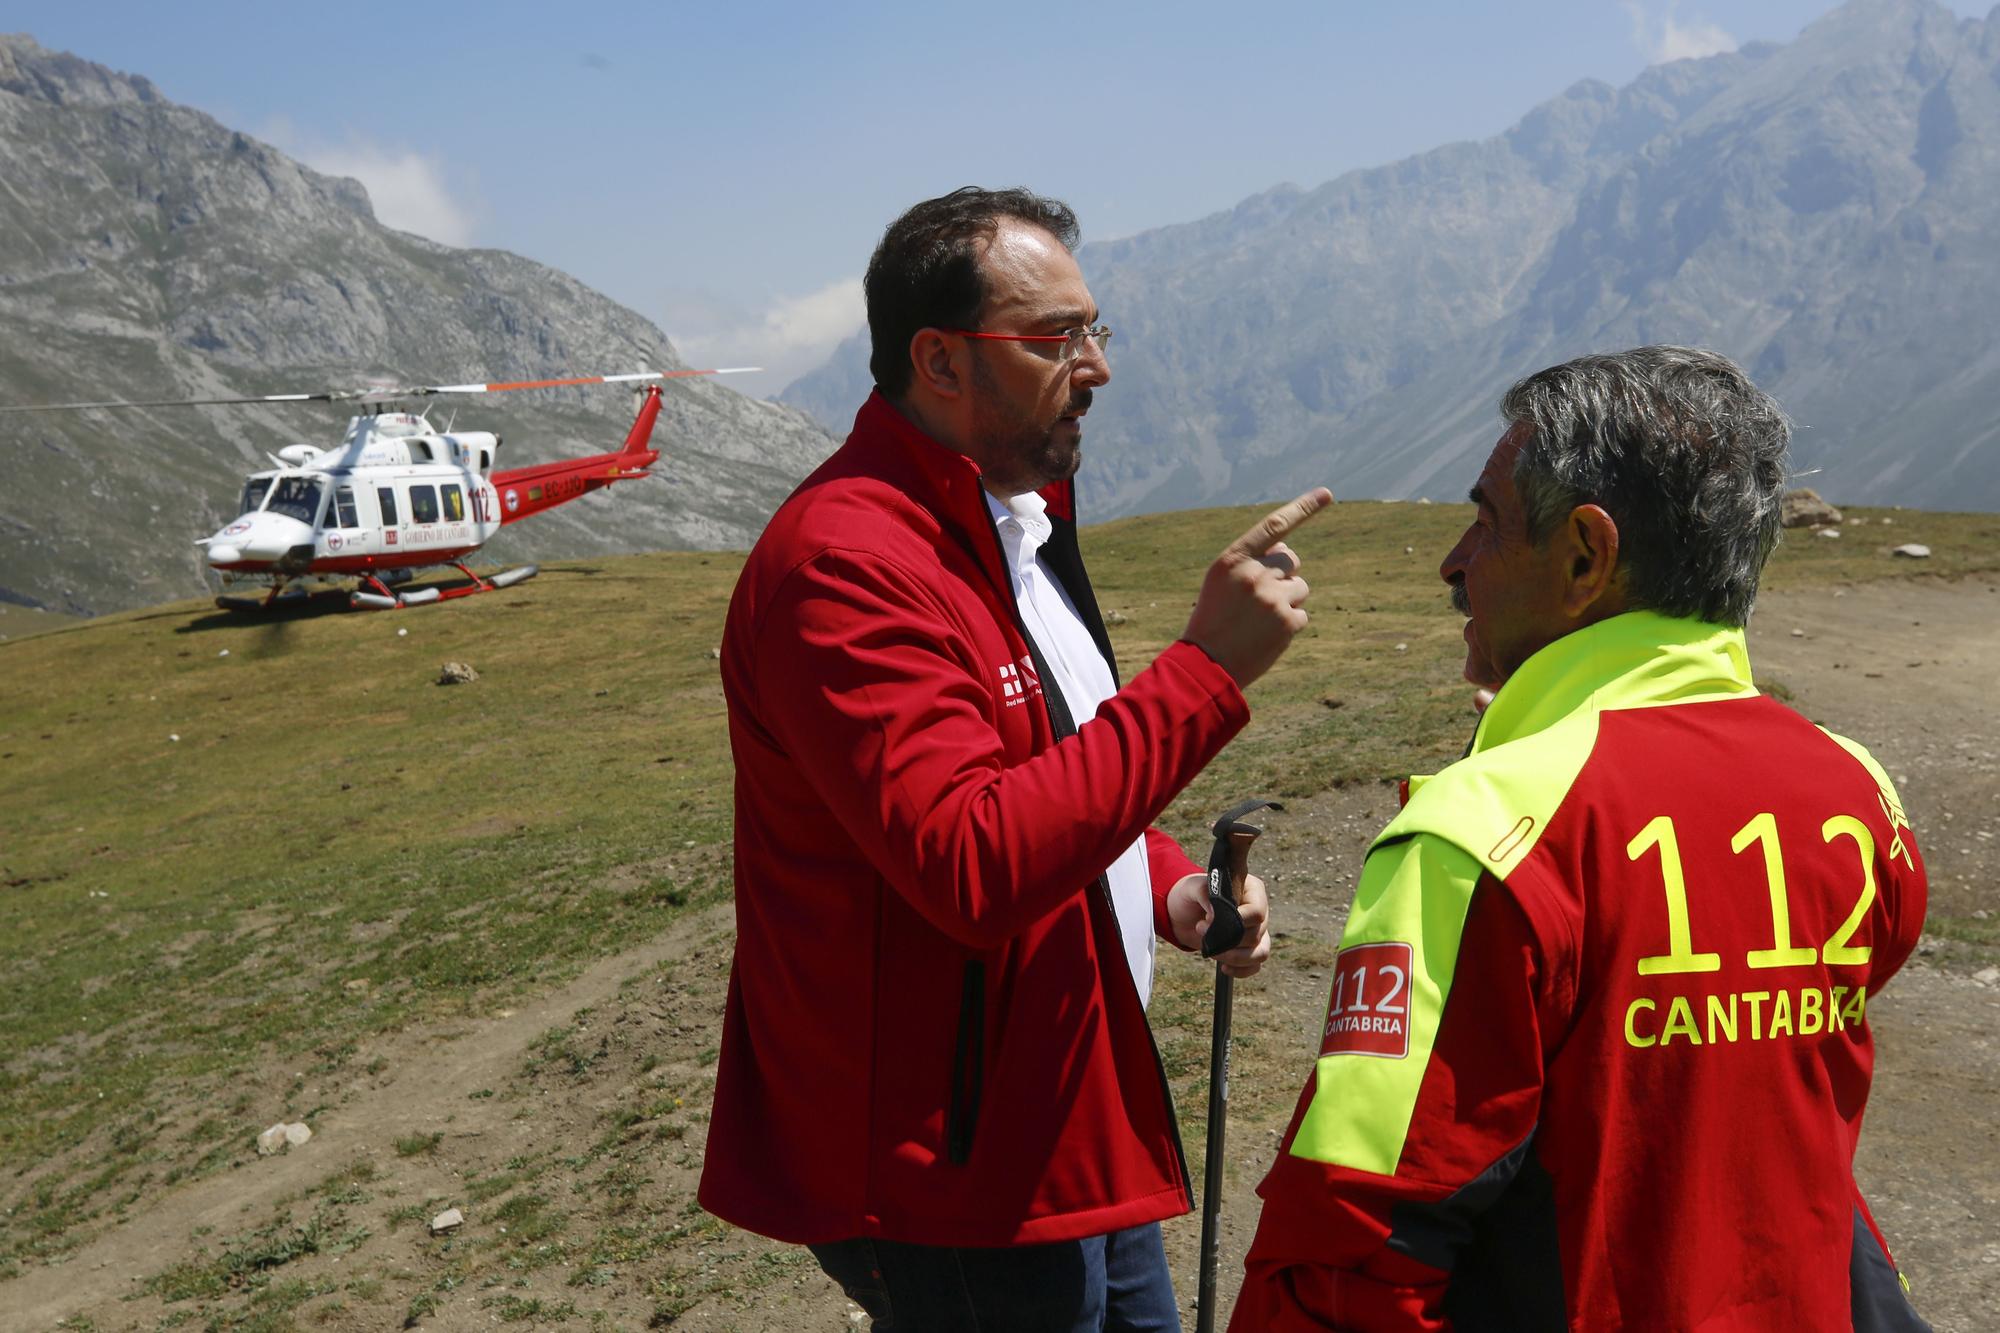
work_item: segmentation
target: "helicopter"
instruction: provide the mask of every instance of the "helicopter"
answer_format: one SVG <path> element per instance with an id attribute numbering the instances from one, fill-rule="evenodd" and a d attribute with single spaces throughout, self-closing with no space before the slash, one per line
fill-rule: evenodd
<path id="1" fill-rule="evenodd" d="M 226 611 L 255 612 L 309 596 L 306 580 L 356 579 L 349 606 L 369 610 L 401 609 L 513 586 L 537 575 L 533 563 L 481 577 L 464 562 L 503 527 L 612 484 L 644 477 L 661 454 L 648 444 L 662 401 L 660 380 L 752 372 L 753 367 L 638 372 L 525 381 L 365 389 L 262 396 L 0 407 L 5 412 L 324 402 L 359 402 L 341 441 L 329 449 L 295 443 L 268 455 L 274 466 L 246 478 L 234 520 L 195 542 L 225 585 L 215 604 Z M 645 384 L 633 424 L 620 450 L 591 456 L 495 471 L 502 438 L 492 432 L 436 429 L 425 412 L 389 411 L 388 407 L 411 399 L 618 383 Z M 467 578 L 461 585 L 404 589 L 419 569 L 449 565 Z M 230 587 L 245 583 L 269 588 L 262 597 L 231 593 Z"/>

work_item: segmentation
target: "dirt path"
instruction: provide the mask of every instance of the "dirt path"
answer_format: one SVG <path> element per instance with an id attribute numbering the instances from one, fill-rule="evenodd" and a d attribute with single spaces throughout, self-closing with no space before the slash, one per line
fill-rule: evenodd
<path id="1" fill-rule="evenodd" d="M 389 1036 L 325 1080 L 309 1145 L 165 1192 L 56 1266 L 0 1284 L 0 1329 L 155 1329 L 181 1317 L 226 1328 L 265 1314 L 267 1327 L 398 1328 L 414 1312 L 423 1328 L 489 1328 L 501 1320 L 584 1328 L 853 1329 L 855 1312 L 799 1253 L 717 1225 L 692 1209 L 728 953 L 727 906 L 708 910 L 517 1010 Z M 1993 885 L 2000 838 L 2000 742 L 1987 665 L 2000 660 L 2000 595 L 1982 585 L 1881 585 L 1767 597 L 1752 635 L 1753 663 L 1814 719 L 1867 742 L 1898 780 L 1932 870 L 1934 910 L 1961 916 L 2000 909 Z M 1990 1123 L 2000 1099 L 2000 987 L 1974 979 L 1987 959 L 1961 943 L 1933 939 L 1871 1010 L 1880 1066 L 1858 1167 L 1923 1311 L 1941 1332 L 1985 1330 L 2000 1307 L 2000 1153 Z M 1275 819 L 1257 854 L 1279 904 L 1280 954 L 1259 982 L 1237 988 L 1239 1044 L 1224 1244 L 1226 1292 L 1256 1218 L 1255 1186 L 1293 1104 L 1325 998 L 1326 972 L 1363 848 L 1394 806 L 1385 786 L 1328 791 Z M 210 1294 L 172 1300 L 145 1281 L 288 1214 L 295 1222 L 317 1209 L 338 1217 L 347 1238 Z M 1197 1222 L 1171 1223 L 1168 1242 L 1183 1300 L 1192 1305 Z M 433 1239 L 418 1218 L 455 1203 L 468 1217 L 461 1232 Z M 1206 1028 L 1165 1034 L 1206 1047 Z M 435 1133 L 432 1148 L 401 1151 Z"/>

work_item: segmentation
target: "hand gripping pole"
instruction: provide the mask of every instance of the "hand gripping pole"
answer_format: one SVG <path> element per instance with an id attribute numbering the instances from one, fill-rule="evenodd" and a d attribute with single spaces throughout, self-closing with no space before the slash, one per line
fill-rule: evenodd
<path id="1" fill-rule="evenodd" d="M 1202 1209 L 1198 1311 L 1195 1333 L 1213 1333 L 1216 1311 L 1216 1291 L 1220 1243 L 1219 1224 L 1228 1093 L 1231 1024 L 1233 1015 L 1233 979 L 1218 966 L 1216 971 Z M 1238 908 L 1245 896 L 1250 848 L 1263 829 L 1243 820 L 1258 809 L 1284 809 L 1277 801 L 1250 799 L 1226 811 L 1212 826 L 1214 841 L 1208 865 L 1208 891 L 1213 915 L 1200 949 L 1204 957 L 1213 957 L 1236 947 L 1243 941 L 1244 925 Z"/>

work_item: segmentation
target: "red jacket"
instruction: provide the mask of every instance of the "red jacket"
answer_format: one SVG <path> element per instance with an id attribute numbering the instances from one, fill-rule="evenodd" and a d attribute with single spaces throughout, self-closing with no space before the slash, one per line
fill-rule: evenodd
<path id="1" fill-rule="evenodd" d="M 1923 862 L 1889 776 L 1863 751 L 1755 692 L 1741 631 L 1635 611 L 1567 635 L 1529 659 L 1488 707 L 1467 758 L 1423 782 L 1370 850 L 1335 964 L 1320 1056 L 1262 1194 L 1266 1201 L 1231 1328 L 1246 1333 L 1335 1328 L 1363 1333 L 1556 1329 L 1742 1333 L 1922 1330 L 1851 1171 L 1874 1064 L 1868 1011 L 1918 940 L 1927 896 Z"/>
<path id="2" fill-rule="evenodd" d="M 954 1245 L 1029 1245 L 1098 1234 L 1186 1212 L 1191 1195 L 1170 1098 L 1100 877 L 1125 846 L 1147 836 L 1160 934 L 1167 887 L 1198 868 L 1149 823 L 1247 721 L 1247 705 L 1231 678 L 1196 646 L 1176 642 L 1065 740 L 1042 694 L 975 465 L 929 439 L 877 394 L 861 409 L 849 440 L 777 512 L 750 557 L 731 602 L 721 662 L 736 775 L 736 944 L 700 1200 L 710 1212 L 753 1231 L 802 1244 L 858 1236 Z M 1109 645 L 1077 553 L 1068 484 L 1045 491 L 1056 532 L 1042 553 L 1108 657 Z"/>

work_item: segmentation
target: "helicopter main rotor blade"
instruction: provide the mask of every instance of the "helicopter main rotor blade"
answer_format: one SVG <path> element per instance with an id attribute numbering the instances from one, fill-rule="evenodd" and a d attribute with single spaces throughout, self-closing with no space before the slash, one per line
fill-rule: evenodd
<path id="1" fill-rule="evenodd" d="M 724 368 L 659 371 L 527 381 L 416 387 L 401 392 L 410 396 L 423 396 L 440 394 L 466 394 L 536 389 L 596 384 L 628 383 L 673 378 L 760 372 L 762 367 L 730 367 Z"/>
<path id="2" fill-rule="evenodd" d="M 163 400 L 111 401 L 15 406 L 0 406 L 0 413 L 136 408 L 316 402 L 356 402 L 381 403 L 446 394 L 470 394 L 600 384 L 626 383 L 674 378 L 757 372 L 761 367 L 731 367 L 710 369 L 688 369 L 512 382 L 327 391 L 315 393 Z"/>
<path id="3" fill-rule="evenodd" d="M 0 406 L 0 413 L 9 413 L 74 410 L 216 405 L 238 405 L 264 403 L 321 402 L 337 401 L 347 395 L 325 392 L 321 393 L 165 400 L 112 401 L 16 406 Z"/>

